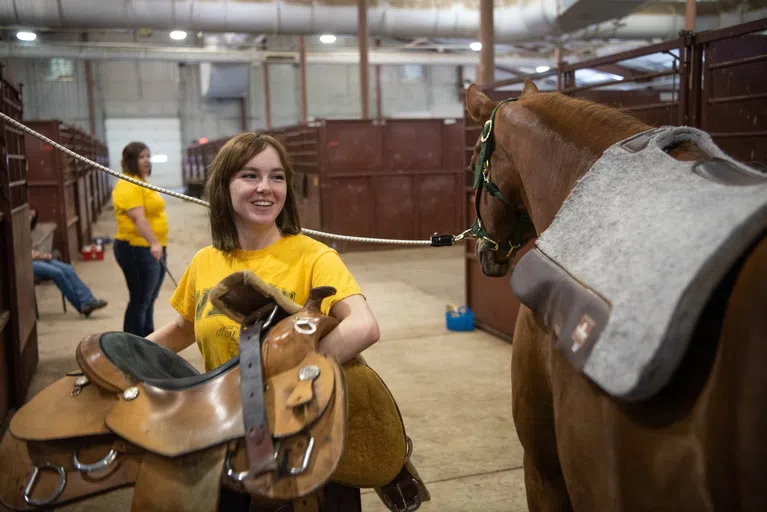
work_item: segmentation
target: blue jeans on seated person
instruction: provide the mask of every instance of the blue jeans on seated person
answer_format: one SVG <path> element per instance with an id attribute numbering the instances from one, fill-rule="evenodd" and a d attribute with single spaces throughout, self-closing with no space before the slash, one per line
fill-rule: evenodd
<path id="1" fill-rule="evenodd" d="M 115 257 L 124 274 L 129 292 L 129 300 L 124 318 L 123 331 L 139 336 L 145 337 L 154 331 L 153 315 L 154 303 L 158 296 L 164 277 L 164 266 L 167 260 L 167 249 L 163 248 L 162 266 L 152 255 L 148 247 L 133 246 L 123 240 L 115 240 L 113 244 Z"/>
<path id="2" fill-rule="evenodd" d="M 79 312 L 83 313 L 83 306 L 97 301 L 89 288 L 81 280 L 71 265 L 58 260 L 53 259 L 48 261 L 42 260 L 33 260 L 33 267 L 34 275 L 40 279 L 53 280 L 68 300 L 75 308 Z"/>

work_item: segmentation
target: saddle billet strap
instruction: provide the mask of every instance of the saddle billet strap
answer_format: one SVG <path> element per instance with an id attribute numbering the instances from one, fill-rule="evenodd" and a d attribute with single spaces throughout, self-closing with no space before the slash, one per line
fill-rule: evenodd
<path id="1" fill-rule="evenodd" d="M 248 457 L 250 477 L 254 477 L 265 472 L 274 471 L 278 469 L 274 454 L 274 447 L 268 421 L 264 393 L 264 383 L 262 367 L 261 334 L 268 326 L 277 310 L 278 306 L 274 305 L 256 317 L 254 321 L 250 322 L 251 318 L 247 318 L 241 326 L 239 340 L 241 391 L 241 402 L 242 406 L 246 448 Z"/>

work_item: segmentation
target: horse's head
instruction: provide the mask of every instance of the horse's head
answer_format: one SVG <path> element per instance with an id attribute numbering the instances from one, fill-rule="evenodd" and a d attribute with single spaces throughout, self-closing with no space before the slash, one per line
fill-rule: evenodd
<path id="1" fill-rule="evenodd" d="M 483 130 L 475 146 L 469 169 L 474 173 L 474 186 L 476 193 L 476 218 L 471 231 L 478 239 L 476 250 L 483 274 L 490 277 L 502 277 L 511 270 L 511 263 L 516 252 L 535 236 L 535 229 L 531 220 L 522 179 L 508 145 L 501 141 L 509 139 L 510 128 L 504 107 L 509 106 L 507 102 L 495 103 L 478 89 L 473 83 L 466 92 L 466 105 L 468 113 L 474 120 L 483 124 Z M 527 81 L 520 99 L 539 92 L 531 81 Z"/>

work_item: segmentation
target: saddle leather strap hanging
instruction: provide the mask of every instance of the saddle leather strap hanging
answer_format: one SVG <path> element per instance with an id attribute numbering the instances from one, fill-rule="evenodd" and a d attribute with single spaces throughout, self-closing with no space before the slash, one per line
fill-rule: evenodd
<path id="1" fill-rule="evenodd" d="M 277 309 L 276 305 L 267 306 L 251 316 L 256 316 L 255 321 L 242 322 L 239 338 L 241 397 L 245 437 L 245 444 L 247 452 L 251 477 L 278 469 L 275 457 L 273 441 L 268 422 L 266 405 L 264 395 L 264 382 L 262 367 L 261 333 L 266 329 L 273 318 Z M 271 313 L 267 318 L 263 318 L 267 313 Z"/>

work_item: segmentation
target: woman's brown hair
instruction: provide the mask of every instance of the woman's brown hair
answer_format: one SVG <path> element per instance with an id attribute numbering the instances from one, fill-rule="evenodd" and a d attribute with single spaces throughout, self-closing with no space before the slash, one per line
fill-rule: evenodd
<path id="1" fill-rule="evenodd" d="M 220 149 L 211 165 L 205 189 L 205 195 L 210 204 L 210 223 L 212 243 L 215 248 L 225 252 L 229 252 L 239 248 L 239 241 L 229 187 L 232 179 L 250 160 L 270 146 L 277 151 L 286 176 L 287 192 L 284 206 L 276 220 L 277 227 L 283 235 L 293 235 L 301 232 L 300 221 L 292 183 L 294 173 L 286 150 L 282 144 L 272 136 L 250 132 L 246 132 L 232 138 Z"/>
<path id="2" fill-rule="evenodd" d="M 140 177 L 138 167 L 139 157 L 142 152 L 149 149 L 146 144 L 139 142 L 131 142 L 124 147 L 122 154 L 121 166 L 124 173 L 134 177 Z M 148 176 L 151 176 L 151 162 L 150 165 Z"/>

